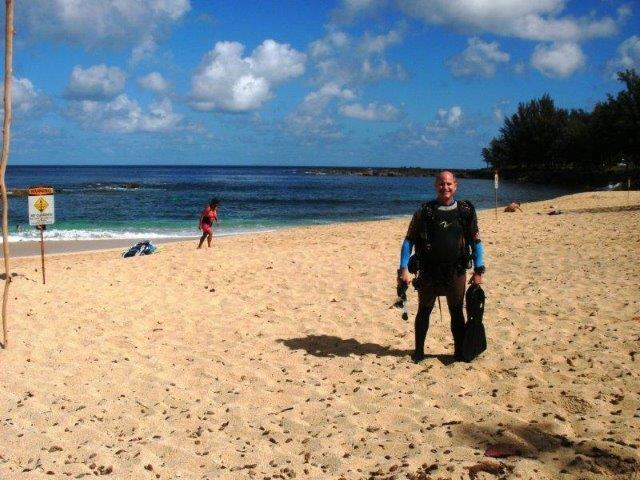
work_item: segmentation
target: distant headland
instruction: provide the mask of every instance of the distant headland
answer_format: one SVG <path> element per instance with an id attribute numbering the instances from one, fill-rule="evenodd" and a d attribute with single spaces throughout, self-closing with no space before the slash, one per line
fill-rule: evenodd
<path id="1" fill-rule="evenodd" d="M 352 175 L 365 176 L 388 177 L 431 177 L 436 175 L 444 169 L 438 168 L 401 167 L 313 167 L 305 169 L 306 173 L 321 175 Z M 483 169 L 450 169 L 458 178 L 471 178 L 488 179 L 493 178 L 493 172 L 485 168 Z"/>

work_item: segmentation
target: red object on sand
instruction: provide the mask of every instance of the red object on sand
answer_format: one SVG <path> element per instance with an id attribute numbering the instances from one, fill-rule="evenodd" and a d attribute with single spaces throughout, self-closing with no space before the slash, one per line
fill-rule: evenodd
<path id="1" fill-rule="evenodd" d="M 521 455 L 521 450 L 517 445 L 504 443 L 497 443 L 499 444 L 490 445 L 485 451 L 484 455 L 488 457 L 497 458 L 501 458 L 510 456 Z"/>

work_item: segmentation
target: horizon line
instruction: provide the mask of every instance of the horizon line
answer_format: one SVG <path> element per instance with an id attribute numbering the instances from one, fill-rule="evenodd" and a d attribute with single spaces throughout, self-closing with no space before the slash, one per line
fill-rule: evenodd
<path id="1" fill-rule="evenodd" d="M 88 168 L 93 167 L 191 167 L 224 168 L 322 168 L 345 169 L 398 169 L 449 170 L 484 170 L 489 167 L 435 167 L 413 166 L 382 166 L 360 165 L 345 166 L 343 165 L 280 165 L 260 164 L 256 165 L 238 164 L 224 164 L 218 165 L 196 164 L 142 164 L 132 163 L 130 164 L 8 164 L 7 167 L 84 167 Z"/>

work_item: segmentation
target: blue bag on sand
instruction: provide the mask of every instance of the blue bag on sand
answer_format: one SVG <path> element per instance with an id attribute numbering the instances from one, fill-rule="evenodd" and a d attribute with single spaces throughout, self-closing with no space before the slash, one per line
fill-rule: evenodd
<path id="1" fill-rule="evenodd" d="M 126 258 L 135 256 L 148 255 L 153 253 L 157 250 L 157 246 L 148 241 L 142 241 L 131 247 L 127 250 L 122 253 L 122 256 Z"/>
<path id="2" fill-rule="evenodd" d="M 465 335 L 462 350 L 462 357 L 467 362 L 471 361 L 487 349 L 487 344 L 485 330 L 483 323 L 483 317 L 485 302 L 485 294 L 482 288 L 478 285 L 471 285 L 467 290 L 465 297 L 466 303 L 467 323 L 465 329 Z"/>

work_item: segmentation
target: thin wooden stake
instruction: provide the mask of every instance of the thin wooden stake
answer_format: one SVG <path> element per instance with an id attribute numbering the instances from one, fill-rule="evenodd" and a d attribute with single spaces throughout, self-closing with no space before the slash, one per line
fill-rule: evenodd
<path id="1" fill-rule="evenodd" d="M 494 182 L 495 202 L 495 215 L 497 221 L 498 215 L 498 181 L 499 183 L 498 176 L 498 172 L 496 171 L 494 175 Z"/>
<path id="2" fill-rule="evenodd" d="M 4 84 L 4 109 L 2 154 L 0 164 L 0 188 L 2 199 L 2 230 L 5 277 L 2 308 L 2 321 L 3 337 L 2 348 L 7 348 L 8 344 L 7 317 L 7 306 L 9 295 L 9 287 L 12 279 L 10 268 L 10 257 L 8 237 L 8 198 L 5 180 L 6 167 L 8 162 L 10 139 L 10 128 L 12 112 L 12 66 L 14 29 L 13 24 L 14 13 L 13 0 L 6 0 L 6 8 L 5 47 Z"/>
<path id="3" fill-rule="evenodd" d="M 44 252 L 45 254 L 44 247 L 44 240 L 43 236 L 44 226 L 40 226 L 41 251 L 41 255 L 42 273 L 43 284 L 46 284 L 45 275 L 45 257 Z"/>

